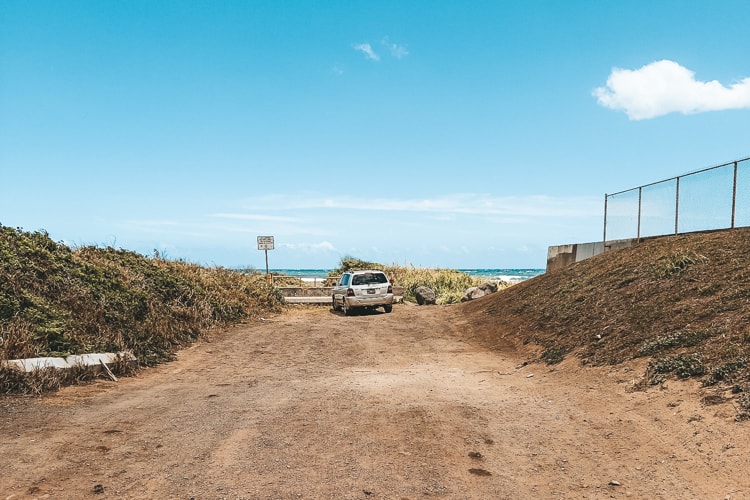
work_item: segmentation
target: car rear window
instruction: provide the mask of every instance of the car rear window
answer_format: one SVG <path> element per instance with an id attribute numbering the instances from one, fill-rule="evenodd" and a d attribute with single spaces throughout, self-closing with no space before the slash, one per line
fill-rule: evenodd
<path id="1" fill-rule="evenodd" d="M 379 284 L 387 283 L 387 277 L 382 273 L 367 273 L 363 274 L 357 274 L 352 277 L 352 285 Z"/>

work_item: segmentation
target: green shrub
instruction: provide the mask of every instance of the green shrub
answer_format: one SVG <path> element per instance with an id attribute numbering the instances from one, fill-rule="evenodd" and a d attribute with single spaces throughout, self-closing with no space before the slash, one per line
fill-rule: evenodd
<path id="1" fill-rule="evenodd" d="M 664 379 L 663 374 L 674 373 L 681 378 L 688 378 L 694 376 L 700 376 L 705 374 L 705 367 L 702 363 L 700 355 L 696 354 L 681 354 L 675 357 L 663 358 L 655 360 L 651 360 L 647 369 L 647 373 L 653 374 L 649 377 L 649 381 L 653 386 L 661 383 Z"/>
<path id="2" fill-rule="evenodd" d="M 126 250 L 88 246 L 73 250 L 65 245 L 52 241 L 45 232 L 26 232 L 0 225 L 0 360 L 42 356 L 61 356 L 94 352 L 127 350 L 133 352 L 141 365 L 150 365 L 171 358 L 176 349 L 194 340 L 213 328 L 233 323 L 248 317 L 280 310 L 283 300 L 279 291 L 258 274 L 244 274 L 217 267 L 208 268 L 185 262 L 145 256 Z"/>
<path id="3" fill-rule="evenodd" d="M 378 263 L 366 261 L 350 256 L 343 256 L 341 259 L 338 267 L 329 273 L 329 276 L 333 277 L 337 277 L 348 271 L 375 269 L 383 270 L 386 266 Z"/>
<path id="4" fill-rule="evenodd" d="M 421 286 L 429 288 L 435 291 L 437 304 L 447 304 L 458 303 L 468 288 L 482 284 L 487 281 L 453 269 L 433 269 L 394 265 L 387 266 L 380 264 L 361 260 L 347 255 L 341 261 L 337 269 L 331 272 L 329 276 L 338 276 L 346 271 L 366 269 L 379 269 L 385 272 L 393 284 L 404 288 L 404 299 L 410 301 L 416 301 L 415 290 Z M 505 287 L 505 283 L 499 283 L 499 288 Z"/>
<path id="5" fill-rule="evenodd" d="M 555 346 L 547 348 L 542 354 L 540 359 L 544 360 L 548 365 L 553 365 L 562 362 L 565 356 L 566 352 L 565 348 L 559 347 L 553 347 Z"/>
<path id="6" fill-rule="evenodd" d="M 738 412 L 735 419 L 738 421 L 750 420 L 750 392 L 744 392 L 737 398 Z"/>
<path id="7" fill-rule="evenodd" d="M 638 356 L 648 356 L 669 349 L 679 347 L 693 347 L 712 335 L 707 331 L 679 331 L 668 335 L 661 335 L 645 341 L 638 350 Z"/>
<path id="8" fill-rule="evenodd" d="M 404 287 L 404 299 L 411 301 L 416 301 L 415 291 L 422 285 L 435 291 L 437 304 L 450 304 L 459 302 L 467 288 L 481 284 L 484 281 L 459 271 L 448 269 L 435 269 L 396 267 L 386 269 L 394 282 Z"/>
<path id="9" fill-rule="evenodd" d="M 713 369 L 707 379 L 703 381 L 703 386 L 707 386 L 716 385 L 718 382 L 727 380 L 731 375 L 733 373 L 747 366 L 747 360 L 743 358 L 736 361 L 725 363 Z"/>

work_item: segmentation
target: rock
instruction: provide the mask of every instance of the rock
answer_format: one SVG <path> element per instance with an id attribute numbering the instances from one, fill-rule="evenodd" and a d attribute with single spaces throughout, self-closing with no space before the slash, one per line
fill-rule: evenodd
<path id="1" fill-rule="evenodd" d="M 619 486 L 622 484 L 619 481 L 615 480 L 611 480 L 609 483 L 610 486 Z"/>
<path id="2" fill-rule="evenodd" d="M 486 295 L 486 293 L 478 287 L 469 287 L 459 301 L 464 302 L 477 299 Z"/>
<path id="3" fill-rule="evenodd" d="M 492 473 L 486 470 L 478 468 L 470 468 L 469 471 L 472 474 L 480 476 L 490 476 L 493 474 Z"/>
<path id="4" fill-rule="evenodd" d="M 464 295 L 460 300 L 464 302 L 477 299 L 486 295 L 497 292 L 498 288 L 497 283 L 491 282 L 486 282 L 481 285 L 467 289 Z"/>
<path id="5" fill-rule="evenodd" d="M 419 286 L 415 291 L 415 295 L 417 300 L 418 305 L 432 305 L 436 304 L 436 296 L 434 290 L 423 286 Z"/>

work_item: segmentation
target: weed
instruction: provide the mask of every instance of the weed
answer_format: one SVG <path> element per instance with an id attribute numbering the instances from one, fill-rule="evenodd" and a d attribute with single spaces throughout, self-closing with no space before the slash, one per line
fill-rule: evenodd
<path id="1" fill-rule="evenodd" d="M 709 376 L 703 381 L 702 385 L 707 386 L 716 385 L 718 382 L 727 380 L 731 374 L 747 366 L 747 359 L 741 358 L 736 361 L 725 363 L 712 370 Z"/>
<path id="2" fill-rule="evenodd" d="M 664 279 L 679 276 L 692 266 L 708 259 L 691 251 L 684 252 L 680 251 L 673 254 L 674 255 L 659 258 L 653 267 L 652 271 L 654 276 L 658 279 Z"/>
<path id="3" fill-rule="evenodd" d="M 694 376 L 700 376 L 705 374 L 705 367 L 702 363 L 700 355 L 696 354 L 681 354 L 675 357 L 663 358 L 655 360 L 651 360 L 647 369 L 647 373 L 652 375 L 648 377 L 650 385 L 657 385 L 666 379 L 662 375 L 670 373 L 674 373 L 681 378 L 688 378 Z"/>
<path id="4" fill-rule="evenodd" d="M 743 392 L 737 399 L 738 411 L 738 415 L 734 418 L 738 421 L 741 421 L 750 419 L 750 392 Z"/>
<path id="5" fill-rule="evenodd" d="M 740 408 L 745 411 L 750 411 L 750 392 L 743 392 L 742 395 L 737 398 L 737 401 Z"/>
<path id="6" fill-rule="evenodd" d="M 548 347 L 541 355 L 541 359 L 545 361 L 548 365 L 552 365 L 560 363 L 564 359 L 566 352 L 565 348 L 559 347 Z"/>
<path id="7" fill-rule="evenodd" d="M 662 335 L 646 340 L 639 349 L 637 355 L 640 356 L 649 356 L 668 349 L 679 347 L 692 347 L 697 345 L 707 338 L 711 336 L 711 332 L 703 331 L 680 331 L 672 333 L 668 335 Z"/>

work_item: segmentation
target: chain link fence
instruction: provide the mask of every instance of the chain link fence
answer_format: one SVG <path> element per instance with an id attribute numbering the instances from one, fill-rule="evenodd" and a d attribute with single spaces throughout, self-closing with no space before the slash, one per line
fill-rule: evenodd
<path id="1" fill-rule="evenodd" d="M 724 164 L 612 194 L 605 195 L 604 242 L 627 239 L 709 230 L 750 226 L 750 157 Z"/>

